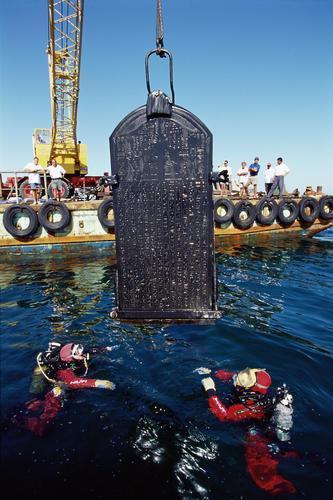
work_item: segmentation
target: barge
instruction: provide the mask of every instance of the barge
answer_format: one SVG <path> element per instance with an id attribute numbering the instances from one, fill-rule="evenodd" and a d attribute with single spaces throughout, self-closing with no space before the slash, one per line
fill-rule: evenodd
<path id="1" fill-rule="evenodd" d="M 50 200 L 41 205 L 29 205 L 25 203 L 11 205 L 4 203 L 0 205 L 0 255 L 18 254 L 55 254 L 72 253 L 75 246 L 78 255 L 93 251 L 105 251 L 114 254 L 115 237 L 112 196 L 103 200 L 54 202 Z M 276 199 L 243 200 L 236 196 L 229 197 L 214 194 L 215 245 L 218 249 L 226 240 L 240 242 L 248 240 L 256 241 L 261 238 L 311 237 L 333 226 L 333 197 L 325 195 L 294 197 L 288 196 Z"/>

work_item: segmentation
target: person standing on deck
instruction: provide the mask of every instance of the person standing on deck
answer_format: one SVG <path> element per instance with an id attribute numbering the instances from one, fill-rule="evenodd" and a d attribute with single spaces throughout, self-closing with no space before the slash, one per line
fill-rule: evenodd
<path id="1" fill-rule="evenodd" d="M 278 157 L 280 158 L 277 158 L 277 163 L 275 169 L 275 174 L 274 178 L 273 183 L 267 195 L 268 198 L 272 197 L 273 194 L 276 188 L 280 189 L 279 190 L 279 196 L 281 197 L 283 194 L 285 189 L 284 182 L 284 178 L 290 171 L 289 167 L 284 163 L 282 157 Z"/>
<path id="2" fill-rule="evenodd" d="M 266 194 L 268 194 L 272 186 L 275 174 L 275 172 L 273 168 L 272 167 L 270 162 L 268 162 L 267 165 L 266 169 L 264 173 L 265 189 Z"/>
<path id="3" fill-rule="evenodd" d="M 261 167 L 259 163 L 259 157 L 255 157 L 254 159 L 254 163 L 252 163 L 249 167 L 249 177 L 246 185 L 247 189 L 251 184 L 253 187 L 253 197 L 256 198 L 258 197 L 257 194 L 258 174 Z"/>
<path id="4" fill-rule="evenodd" d="M 40 172 L 44 172 L 42 167 L 39 163 L 39 158 L 34 156 L 33 163 L 29 163 L 24 167 L 24 171 L 29 172 L 28 180 L 30 188 L 32 192 L 34 200 L 34 203 L 37 204 L 39 199 L 41 186 Z"/>
<path id="5" fill-rule="evenodd" d="M 59 203 L 61 200 L 61 194 L 62 186 L 61 179 L 65 176 L 66 172 L 64 168 L 60 165 L 58 165 L 56 159 L 52 157 L 51 164 L 51 165 L 47 167 L 46 171 L 48 172 L 51 178 L 51 187 L 54 199 L 58 199 Z"/>
<path id="6" fill-rule="evenodd" d="M 244 198 L 248 196 L 247 184 L 249 175 L 249 170 L 245 161 L 243 161 L 240 168 L 237 173 L 239 180 L 240 194 L 240 198 Z"/>
<path id="7" fill-rule="evenodd" d="M 229 189 L 231 178 L 231 168 L 230 168 L 228 160 L 224 160 L 223 164 L 218 166 L 217 173 L 218 171 L 217 177 L 217 181 L 219 184 L 220 189 L 222 195 L 226 195 L 229 193 Z"/>

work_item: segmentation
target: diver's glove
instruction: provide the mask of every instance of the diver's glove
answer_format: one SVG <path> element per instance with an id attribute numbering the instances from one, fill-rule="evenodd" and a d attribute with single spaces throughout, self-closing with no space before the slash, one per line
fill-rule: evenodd
<path id="1" fill-rule="evenodd" d="M 115 388 L 115 384 L 112 382 L 108 380 L 103 380 L 97 379 L 95 382 L 95 387 L 98 388 L 102 388 L 112 390 L 116 389 Z"/>
<path id="2" fill-rule="evenodd" d="M 211 370 L 208 368 L 203 367 L 199 367 L 192 371 L 199 374 L 200 375 L 204 375 L 208 374 L 207 375 L 211 373 Z"/>
<path id="3" fill-rule="evenodd" d="M 202 380 L 202 384 L 206 392 L 207 391 L 212 390 L 216 391 L 215 384 L 212 378 L 211 377 L 207 377 L 203 379 Z"/>

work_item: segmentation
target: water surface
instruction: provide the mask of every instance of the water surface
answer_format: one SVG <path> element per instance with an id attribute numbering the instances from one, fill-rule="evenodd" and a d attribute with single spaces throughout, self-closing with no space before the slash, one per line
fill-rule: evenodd
<path id="1" fill-rule="evenodd" d="M 1 305 L 1 397 L 3 486 L 11 490 L 10 498 L 58 498 L 61 494 L 74 498 L 127 498 L 236 499 L 267 498 L 253 483 L 247 473 L 244 455 L 245 427 L 220 422 L 209 412 L 200 376 L 192 371 L 200 366 L 238 370 L 246 366 L 264 367 L 272 374 L 274 387 L 286 381 L 296 399 L 292 445 L 300 458 L 281 462 L 281 473 L 296 485 L 299 498 L 330 498 L 333 450 L 332 430 L 333 390 L 332 363 L 333 341 L 332 303 L 333 293 L 333 232 L 328 231 L 316 239 L 225 246 L 217 258 L 219 285 L 219 304 L 224 317 L 213 325 L 133 326 L 112 322 L 108 314 L 115 305 L 115 268 L 109 258 L 70 259 L 19 257 L 0 263 Z M 30 399 L 29 387 L 37 353 L 46 348 L 50 340 L 79 342 L 97 346 L 113 346 L 115 350 L 95 358 L 90 367 L 89 376 L 114 380 L 116 391 L 88 390 L 68 394 L 63 408 L 42 438 L 11 425 L 10 417 Z"/>

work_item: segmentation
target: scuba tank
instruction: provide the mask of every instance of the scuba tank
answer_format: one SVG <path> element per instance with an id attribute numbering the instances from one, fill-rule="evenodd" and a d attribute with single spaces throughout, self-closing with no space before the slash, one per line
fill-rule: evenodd
<path id="1" fill-rule="evenodd" d="M 273 401 L 275 406 L 274 405 L 274 410 L 272 420 L 275 426 L 277 438 L 281 441 L 290 441 L 290 432 L 292 428 L 293 424 L 293 405 L 292 407 L 293 400 L 293 396 L 289 392 L 287 387 L 284 383 L 283 386 L 277 388 L 276 395 Z"/>
<path id="2" fill-rule="evenodd" d="M 47 382 L 42 372 L 41 368 L 37 365 L 34 369 L 32 375 L 31 383 L 30 385 L 29 392 L 35 394 L 39 394 L 43 392 L 46 388 L 47 386 Z M 47 366 L 44 366 L 43 369 L 46 373 L 48 371 Z"/>
<path id="3" fill-rule="evenodd" d="M 48 382 L 53 382 L 52 377 L 53 365 L 59 357 L 59 352 L 62 344 L 55 342 L 50 342 L 48 345 L 48 349 L 44 352 L 40 352 L 37 356 L 37 365 L 33 371 L 32 378 L 29 391 L 34 394 L 40 394 L 46 389 Z"/>

